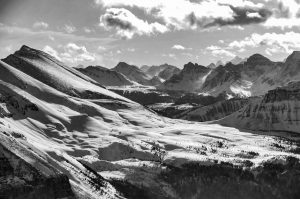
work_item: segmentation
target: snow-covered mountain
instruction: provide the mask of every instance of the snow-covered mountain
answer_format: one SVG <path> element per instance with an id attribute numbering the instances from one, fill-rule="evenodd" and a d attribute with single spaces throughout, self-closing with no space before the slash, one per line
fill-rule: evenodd
<path id="1" fill-rule="evenodd" d="M 128 78 L 122 74 L 118 72 L 104 67 L 98 66 L 89 66 L 85 68 L 75 68 L 79 71 L 88 76 L 92 79 L 96 81 L 100 84 L 106 86 L 123 86 L 132 85 L 135 83 L 131 81 Z"/>
<path id="2" fill-rule="evenodd" d="M 291 141 L 287 142 L 274 137 L 257 134 L 215 124 L 203 123 L 169 119 L 158 115 L 139 104 L 104 88 L 96 81 L 76 70 L 60 62 L 44 52 L 23 46 L 20 50 L 0 62 L 0 198 L 84 198 L 88 199 L 109 198 L 210 198 L 214 196 L 221 199 L 225 195 L 229 198 L 242 198 L 246 195 L 255 198 L 276 198 L 291 198 L 298 194 L 299 180 L 298 176 L 300 155 L 293 151 L 299 150 L 297 143 Z M 198 68 L 191 67 L 192 71 L 197 72 Z M 290 90 L 290 95 L 294 96 L 294 90 Z"/>
<path id="3" fill-rule="evenodd" d="M 287 74 L 285 71 L 294 71 L 288 67 L 292 67 L 288 62 L 292 58 L 287 59 L 286 63 L 278 62 L 273 62 L 267 58 L 259 54 L 254 54 L 245 61 L 243 61 L 238 64 L 234 64 L 230 62 L 223 66 L 223 65 L 216 67 L 217 68 L 211 67 L 197 66 L 190 63 L 186 65 L 179 75 L 174 75 L 159 88 L 169 90 L 180 90 L 188 92 L 194 92 L 203 93 L 215 96 L 225 93 L 230 97 L 234 96 L 243 97 L 257 96 L 265 94 L 268 90 L 276 88 L 277 86 L 286 84 L 289 80 L 298 79 L 299 77 L 296 72 Z M 297 69 L 294 63 L 298 63 L 292 60 L 293 67 Z M 191 68 L 197 68 L 196 70 L 192 70 Z"/>
<path id="4" fill-rule="evenodd" d="M 270 132 L 275 131 L 284 131 L 289 132 L 300 133 L 300 81 L 296 82 L 291 82 L 286 86 L 282 87 L 272 90 L 268 91 L 262 98 L 256 98 L 252 99 L 248 105 L 239 111 L 223 119 L 219 123 L 240 128 Z"/>

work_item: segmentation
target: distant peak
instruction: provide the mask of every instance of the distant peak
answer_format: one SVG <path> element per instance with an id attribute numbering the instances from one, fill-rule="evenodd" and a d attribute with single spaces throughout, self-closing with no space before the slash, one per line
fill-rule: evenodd
<path id="1" fill-rule="evenodd" d="M 212 63 L 208 65 L 207 68 L 211 68 L 212 69 L 217 67 L 216 64 Z"/>
<path id="2" fill-rule="evenodd" d="M 204 70 L 207 69 L 205 66 L 199 65 L 196 63 L 188 62 L 188 63 L 184 65 L 184 69 L 182 70 L 187 71 L 203 70 L 202 69 Z"/>
<path id="3" fill-rule="evenodd" d="M 256 65 L 261 65 L 270 63 L 271 61 L 267 58 L 260 54 L 255 54 L 251 56 L 247 59 L 246 63 L 247 61 L 247 64 Z"/>

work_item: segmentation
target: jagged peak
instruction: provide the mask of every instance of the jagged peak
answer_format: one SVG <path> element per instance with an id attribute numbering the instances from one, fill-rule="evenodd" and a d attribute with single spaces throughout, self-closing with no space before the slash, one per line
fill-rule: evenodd
<path id="1" fill-rule="evenodd" d="M 188 63 L 184 65 L 183 71 L 187 71 L 200 70 L 207 70 L 208 68 L 204 66 L 200 65 L 199 65 L 196 63 L 188 62 Z"/>

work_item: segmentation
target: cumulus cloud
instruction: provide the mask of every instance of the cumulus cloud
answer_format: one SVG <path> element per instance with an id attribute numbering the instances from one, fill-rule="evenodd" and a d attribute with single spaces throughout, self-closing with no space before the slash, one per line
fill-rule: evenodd
<path id="1" fill-rule="evenodd" d="M 70 34 L 76 31 L 77 30 L 76 27 L 75 27 L 72 25 L 65 24 L 65 26 L 63 28 L 65 31 L 66 32 Z"/>
<path id="2" fill-rule="evenodd" d="M 276 27 L 283 29 L 289 28 L 288 29 L 295 27 L 299 27 L 300 25 L 300 21 L 299 17 L 300 13 L 300 1 L 298 0 L 263 0 L 266 2 L 275 2 L 277 3 L 277 7 L 278 8 L 274 9 L 272 17 L 269 18 L 264 24 L 264 26 L 269 28 Z"/>
<path id="3" fill-rule="evenodd" d="M 173 46 L 172 49 L 181 50 L 185 50 L 186 48 L 184 46 L 176 44 L 176 45 Z"/>
<path id="4" fill-rule="evenodd" d="M 48 23 L 41 21 L 37 21 L 39 22 L 35 22 L 33 25 L 33 28 L 38 29 L 47 29 L 49 27 Z"/>
<path id="5" fill-rule="evenodd" d="M 242 40 L 229 43 L 229 48 L 234 49 L 242 49 L 248 47 L 254 48 L 255 47 L 261 47 L 259 46 L 265 47 L 265 52 L 269 55 L 271 55 L 277 53 L 290 53 L 295 50 L 299 50 L 300 48 L 300 33 L 296 33 L 292 31 L 291 32 L 281 33 L 283 34 L 277 33 L 271 33 L 259 34 L 255 33 L 253 34 L 249 37 L 247 37 Z"/>
<path id="6" fill-rule="evenodd" d="M 87 51 L 86 47 L 84 46 L 80 46 L 74 43 L 68 43 L 64 48 L 65 52 L 61 54 L 62 58 L 62 60 L 64 60 L 68 62 L 74 63 L 86 61 L 90 62 L 95 61 L 96 58 L 95 55 Z"/>
<path id="7" fill-rule="evenodd" d="M 225 48 L 222 48 L 218 46 L 215 46 L 211 45 L 213 46 L 209 46 L 205 49 L 214 56 L 217 57 L 231 57 L 229 58 L 235 57 L 235 54 L 229 51 Z"/>
<path id="8" fill-rule="evenodd" d="M 202 1 L 176 0 L 129 0 L 125 1 L 119 0 L 96 0 L 96 2 L 104 7 L 134 7 L 142 9 L 156 18 L 164 21 L 165 25 L 170 28 L 171 27 L 175 29 L 199 28 L 203 28 L 215 26 L 234 25 L 244 25 L 254 23 L 260 23 L 265 21 L 271 15 L 271 11 L 265 9 L 261 3 L 257 3 L 257 4 L 247 0 L 208 0 Z"/>
<path id="9" fill-rule="evenodd" d="M 43 48 L 43 51 L 51 55 L 60 61 L 73 64 L 77 64 L 81 62 L 92 62 L 96 60 L 96 55 L 92 53 L 88 52 L 85 46 L 80 46 L 74 43 L 69 43 L 64 46 L 61 46 L 60 52 L 59 52 L 53 48 L 51 46 L 47 45 Z"/>
<path id="10" fill-rule="evenodd" d="M 149 35 L 157 33 L 163 33 L 168 31 L 167 27 L 157 22 L 152 23 L 148 23 L 148 22 L 140 19 L 128 10 L 123 8 L 110 8 L 108 9 L 107 9 L 105 14 L 100 17 L 100 26 L 101 26 L 107 29 L 116 29 L 119 36 L 130 39 L 131 38 L 136 34 L 139 35 Z"/>
<path id="11" fill-rule="evenodd" d="M 60 61 L 61 61 L 63 60 L 59 57 L 59 53 L 54 49 L 50 46 L 48 45 L 47 45 L 41 50 L 49 54 L 55 58 Z"/>

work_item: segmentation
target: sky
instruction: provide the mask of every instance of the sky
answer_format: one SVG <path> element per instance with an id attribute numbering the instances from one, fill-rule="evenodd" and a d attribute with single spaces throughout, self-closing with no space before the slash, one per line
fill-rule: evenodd
<path id="1" fill-rule="evenodd" d="M 206 65 L 220 60 L 224 62 L 231 60 L 236 56 L 246 58 L 255 53 L 259 53 L 275 61 L 282 61 L 291 53 L 296 50 L 300 50 L 300 0 L 0 0 L 0 58 L 3 58 L 19 49 L 23 44 L 34 48 L 42 50 L 71 66 L 84 65 L 99 65 L 112 68 L 121 60 L 138 66 L 147 65 L 156 65 L 168 63 L 182 68 L 185 63 L 190 62 Z"/>

